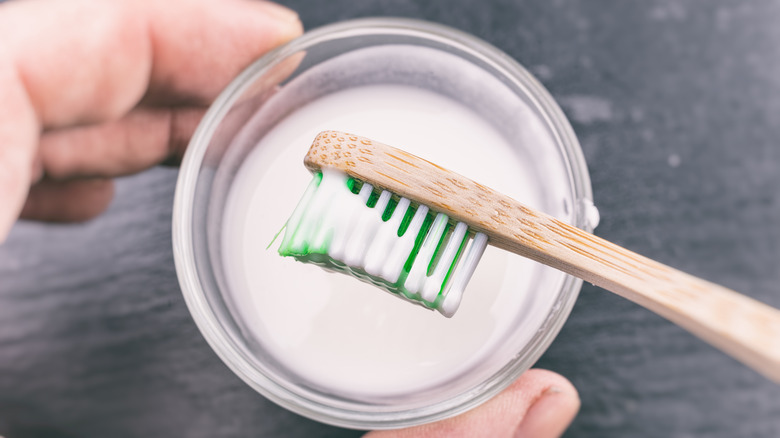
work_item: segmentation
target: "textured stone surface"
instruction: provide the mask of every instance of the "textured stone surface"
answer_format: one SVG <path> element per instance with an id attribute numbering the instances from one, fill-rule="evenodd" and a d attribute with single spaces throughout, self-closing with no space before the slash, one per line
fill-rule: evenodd
<path id="1" fill-rule="evenodd" d="M 597 234 L 641 253 L 780 307 L 780 64 L 780 4 L 773 1 L 691 1 L 438 0 L 292 0 L 285 3 L 299 10 L 307 28 L 358 16 L 394 15 L 433 20 L 470 32 L 494 44 L 528 67 L 550 90 L 572 120 L 590 165 L 596 201 L 603 218 Z M 70 226 L 18 225 L 0 252 L 0 434 L 8 436 L 84 437 L 129 436 L 243 437 L 354 436 L 358 433 L 324 426 L 278 408 L 249 389 L 223 365 L 200 336 L 185 307 L 175 276 L 170 244 L 170 216 L 176 171 L 159 169 L 121 181 L 116 201 L 106 215 L 88 224 Z M 581 391 L 583 406 L 567 437 L 780 437 L 780 388 L 655 315 L 601 290 L 586 285 L 568 323 L 539 364 L 568 376 Z"/>

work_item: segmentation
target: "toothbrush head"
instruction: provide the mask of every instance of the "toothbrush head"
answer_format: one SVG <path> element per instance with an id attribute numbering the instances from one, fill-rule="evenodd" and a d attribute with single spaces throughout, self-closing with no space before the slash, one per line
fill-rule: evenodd
<path id="1" fill-rule="evenodd" d="M 298 205 L 285 225 L 284 236 L 278 251 L 283 256 L 290 256 L 299 261 L 315 264 L 329 270 L 346 273 L 412 302 L 437 311 L 448 317 L 453 316 L 459 306 L 465 289 L 487 245 L 487 235 L 469 228 L 466 223 L 456 220 L 435 205 L 423 205 L 409 197 L 403 188 L 407 183 L 397 179 L 401 188 L 378 185 L 369 175 L 356 174 L 357 163 L 368 164 L 373 153 L 384 147 L 399 158 L 395 165 L 414 173 L 414 162 L 403 157 L 408 154 L 362 137 L 327 130 L 318 135 L 305 159 L 305 165 L 315 174 Z M 329 159 L 341 160 L 334 164 Z"/>

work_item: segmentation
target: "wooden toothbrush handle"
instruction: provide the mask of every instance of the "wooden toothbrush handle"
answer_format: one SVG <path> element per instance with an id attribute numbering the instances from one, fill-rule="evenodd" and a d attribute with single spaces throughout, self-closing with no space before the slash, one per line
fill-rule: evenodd
<path id="1" fill-rule="evenodd" d="M 525 211 L 522 224 L 496 227 L 490 238 L 508 239 L 499 244 L 494 239 L 489 242 L 576 276 L 635 302 L 684 328 L 774 381 L 780 384 L 780 311 L 732 290 L 696 277 L 652 260 L 548 216 Z"/>
<path id="2" fill-rule="evenodd" d="M 686 329 L 780 384 L 780 311 L 736 292 L 687 274 L 637 254 L 540 212 L 535 211 L 510 198 L 460 175 L 398 149 L 361 137 L 334 131 L 325 131 L 316 138 L 304 161 L 308 168 L 315 170 L 325 167 L 335 167 L 356 178 L 433 208 L 488 235 L 490 244 L 545 264 L 604 288 L 637 303 Z"/>

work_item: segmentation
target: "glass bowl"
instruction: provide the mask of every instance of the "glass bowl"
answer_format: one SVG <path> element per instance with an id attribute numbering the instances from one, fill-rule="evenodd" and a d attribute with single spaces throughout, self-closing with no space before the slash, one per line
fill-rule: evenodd
<path id="1" fill-rule="evenodd" d="M 292 114 L 312 102 L 341 91 L 378 84 L 391 84 L 424 89 L 466 105 L 486 120 L 514 149 L 518 156 L 532 164 L 529 178 L 541 180 L 541 199 L 535 207 L 589 232 L 596 226 L 598 214 L 593 205 L 589 176 L 581 150 L 568 121 L 546 90 L 522 66 L 497 49 L 469 35 L 446 27 L 416 20 L 379 18 L 348 21 L 313 30 L 255 61 L 228 86 L 211 107 L 195 133 L 183 161 L 176 189 L 173 217 L 173 246 L 177 272 L 187 306 L 206 340 L 232 371 L 263 396 L 297 413 L 325 423 L 359 429 L 379 429 L 404 427 L 447 418 L 479 405 L 509 385 L 541 356 L 562 327 L 577 297 L 582 281 L 538 264 L 527 292 L 547 296 L 544 311 L 522 317 L 525 325 L 534 320 L 531 330 L 508 326 L 490 352 L 449 381 L 423 391 L 357 397 L 336 388 L 313 384 L 295 373 L 248 331 L 245 311 L 232 296 L 232 284 L 225 266 L 225 216 L 230 192 L 242 165 L 270 132 Z"/>

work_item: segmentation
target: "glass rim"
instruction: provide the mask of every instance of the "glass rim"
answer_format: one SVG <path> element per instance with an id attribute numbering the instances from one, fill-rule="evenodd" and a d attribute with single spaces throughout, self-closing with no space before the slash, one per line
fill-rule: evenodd
<path id="1" fill-rule="evenodd" d="M 499 71 L 501 75 L 525 92 L 531 106 L 549 129 L 555 143 L 561 150 L 570 179 L 569 183 L 573 196 L 573 225 L 591 231 L 594 225 L 587 222 L 585 208 L 592 203 L 592 189 L 582 150 L 565 115 L 549 93 L 524 67 L 497 48 L 467 33 L 442 25 L 420 20 L 401 18 L 363 18 L 331 24 L 310 31 L 261 57 L 250 65 L 227 86 L 211 106 L 195 131 L 183 159 L 175 191 L 172 220 L 172 242 L 176 271 L 185 302 L 202 335 L 224 363 L 240 378 L 256 391 L 282 407 L 309 418 L 332 425 L 356 429 L 384 429 L 406 427 L 436 421 L 462 413 L 486 401 L 508 386 L 537 360 L 549 346 L 567 319 L 579 293 L 582 281 L 566 274 L 559 292 L 559 306 L 548 315 L 545 330 L 538 332 L 529 342 L 529 353 L 520 360 L 512 360 L 479 386 L 450 399 L 424 407 L 390 412 L 357 411 L 328 405 L 302 397 L 252 367 L 233 343 L 208 303 L 198 275 L 192 241 L 194 195 L 202 163 L 212 135 L 231 107 L 252 82 L 284 59 L 325 41 L 352 36 L 397 34 L 436 41 L 455 48 L 479 59 Z"/>

